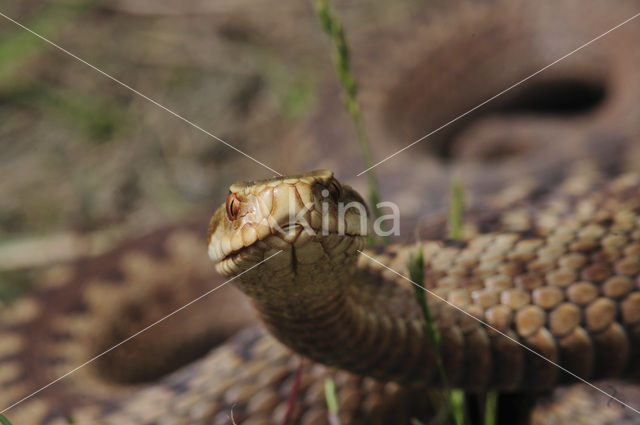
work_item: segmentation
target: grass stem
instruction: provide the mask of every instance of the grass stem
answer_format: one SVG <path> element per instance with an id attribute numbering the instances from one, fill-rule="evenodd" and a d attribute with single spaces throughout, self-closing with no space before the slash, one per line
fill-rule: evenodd
<path id="1" fill-rule="evenodd" d="M 337 394 L 334 380 L 330 377 L 326 377 L 324 383 L 325 391 L 325 395 L 328 411 L 328 417 L 330 425 L 340 425 L 340 421 L 338 415 L 339 410 L 339 406 Z"/>
<path id="2" fill-rule="evenodd" d="M 462 184 L 459 177 L 454 177 L 451 184 L 451 190 L 449 210 L 449 238 L 453 240 L 463 240 L 463 227 L 464 205 L 464 196 Z"/>
<path id="3" fill-rule="evenodd" d="M 380 200 L 380 191 L 375 171 L 369 168 L 374 165 L 370 147 L 369 140 L 363 120 L 360 106 L 357 100 L 358 91 L 356 81 L 351 71 L 349 48 L 345 37 L 343 25 L 331 9 L 327 0 L 317 0 L 316 5 L 316 12 L 323 30 L 328 35 L 332 50 L 333 63 L 341 84 L 343 95 L 343 100 L 347 111 L 355 124 L 359 148 L 364 166 L 369 169 L 366 174 L 369 188 L 368 199 L 375 219 L 381 218 L 382 214 L 379 206 Z M 381 236 L 382 242 L 386 244 L 389 240 L 388 236 Z M 375 242 L 376 235 L 370 236 L 371 242 Z"/>
<path id="4" fill-rule="evenodd" d="M 304 362 L 302 356 L 298 360 L 298 365 L 294 376 L 293 385 L 289 397 L 285 414 L 283 419 L 280 425 L 288 425 L 293 415 L 300 390 L 300 385 L 301 381 L 303 364 Z"/>
<path id="5" fill-rule="evenodd" d="M 484 425 L 496 425 L 497 421 L 498 403 L 498 391 L 493 390 L 488 392 L 487 391 L 485 403 Z"/>
<path id="6" fill-rule="evenodd" d="M 451 391 L 443 364 L 440 347 L 441 335 L 436 327 L 426 299 L 426 292 L 417 286 L 414 286 L 414 292 L 416 300 L 420 306 L 424 321 L 428 339 L 434 351 L 436 359 L 436 365 L 448 404 L 449 410 L 451 417 L 457 425 L 464 425 L 465 419 L 464 392 L 458 391 Z M 418 248 L 417 254 L 411 259 L 409 264 L 410 278 L 414 283 L 424 287 L 424 259 L 422 249 Z"/>

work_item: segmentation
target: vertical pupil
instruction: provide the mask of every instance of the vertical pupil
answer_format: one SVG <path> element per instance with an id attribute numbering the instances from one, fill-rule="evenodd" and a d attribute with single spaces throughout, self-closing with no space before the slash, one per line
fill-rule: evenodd
<path id="1" fill-rule="evenodd" d="M 235 197 L 231 196 L 228 202 L 227 212 L 230 220 L 235 220 L 237 214 L 236 201 Z"/>

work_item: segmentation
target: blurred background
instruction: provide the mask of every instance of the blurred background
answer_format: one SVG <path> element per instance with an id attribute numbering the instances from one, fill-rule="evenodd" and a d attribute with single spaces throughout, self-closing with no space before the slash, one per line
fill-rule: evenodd
<path id="1" fill-rule="evenodd" d="M 7 298 L 19 285 L 8 285 L 20 277 L 10 271 L 104 250 L 121 239 L 191 216 L 195 211 L 212 210 L 224 199 L 227 186 L 237 180 L 266 177 L 274 174 L 5 19 L 0 17 L 0 246 L 0 296 Z M 302 172 L 286 149 L 292 129 L 315 109 L 322 85 L 332 71 L 328 45 L 310 2 L 222 1 L 119 1 L 72 0 L 54 1 L 1 2 L 0 11 L 276 170 Z M 387 21 L 401 18 L 411 12 L 412 2 L 394 6 L 394 2 L 380 1 L 364 7 L 363 2 L 339 1 L 334 4 L 353 35 Z"/>

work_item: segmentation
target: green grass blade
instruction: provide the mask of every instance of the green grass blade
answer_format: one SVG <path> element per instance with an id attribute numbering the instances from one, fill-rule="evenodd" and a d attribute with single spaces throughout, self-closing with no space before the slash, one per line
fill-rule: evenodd
<path id="1" fill-rule="evenodd" d="M 497 391 L 489 391 L 486 395 L 484 425 L 497 425 L 498 400 L 498 395 L 499 395 Z"/>
<path id="2" fill-rule="evenodd" d="M 324 382 L 325 392 L 325 396 L 328 410 L 329 420 L 330 425 L 340 425 L 340 421 L 338 415 L 339 409 L 339 405 L 336 391 L 335 382 L 331 377 L 327 377 Z"/>
<path id="3" fill-rule="evenodd" d="M 361 155 L 364 166 L 368 169 L 374 165 L 368 137 L 357 98 L 358 91 L 356 81 L 351 71 L 349 48 L 345 36 L 343 26 L 331 9 L 327 0 L 317 0 L 316 5 L 316 12 L 322 28 L 329 38 L 332 50 L 333 63 L 342 87 L 344 104 L 355 125 Z M 369 203 L 375 219 L 381 218 L 382 213 L 378 205 L 380 201 L 380 192 L 375 170 L 371 169 L 366 173 L 369 187 Z M 382 242 L 386 244 L 390 241 L 388 236 L 381 236 Z M 376 235 L 370 235 L 370 242 L 375 242 Z M 384 222 L 381 229 L 386 230 Z"/>
<path id="4" fill-rule="evenodd" d="M 451 412 L 454 420 L 456 424 L 461 425 L 466 424 L 466 414 L 465 395 L 464 391 L 460 390 L 452 390 L 450 396 L 450 400 Z"/>
<path id="5" fill-rule="evenodd" d="M 458 177 L 454 177 L 451 186 L 451 193 L 449 213 L 449 237 L 453 240 L 463 240 L 463 227 L 464 205 L 464 195 L 461 181 Z"/>
<path id="6" fill-rule="evenodd" d="M 451 391 L 443 364 L 440 347 L 441 336 L 436 327 L 426 299 L 426 291 L 414 285 L 414 294 L 422 313 L 428 338 L 433 348 L 436 358 L 436 365 L 443 387 L 444 394 L 448 401 L 449 412 L 451 417 L 457 425 L 464 425 L 465 421 L 465 416 L 464 393 L 461 391 Z M 424 259 L 422 249 L 418 248 L 417 252 L 410 260 L 409 266 L 410 278 L 414 283 L 424 287 Z"/>

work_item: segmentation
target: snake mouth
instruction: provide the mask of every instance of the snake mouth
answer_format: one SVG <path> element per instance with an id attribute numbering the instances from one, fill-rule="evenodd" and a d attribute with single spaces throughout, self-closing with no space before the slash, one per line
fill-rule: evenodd
<path id="1" fill-rule="evenodd" d="M 329 232 L 316 231 L 302 223 L 290 223 L 282 227 L 282 233 L 274 233 L 261 240 L 233 251 L 222 257 L 216 264 L 216 270 L 220 273 L 227 276 L 233 276 L 249 269 L 277 254 L 283 254 L 284 263 L 278 261 L 274 268 L 294 267 L 298 265 L 312 264 L 324 258 L 328 260 L 333 257 L 343 256 L 346 251 L 354 252 L 354 249 L 362 249 L 366 243 L 366 236 L 357 233 Z"/>

